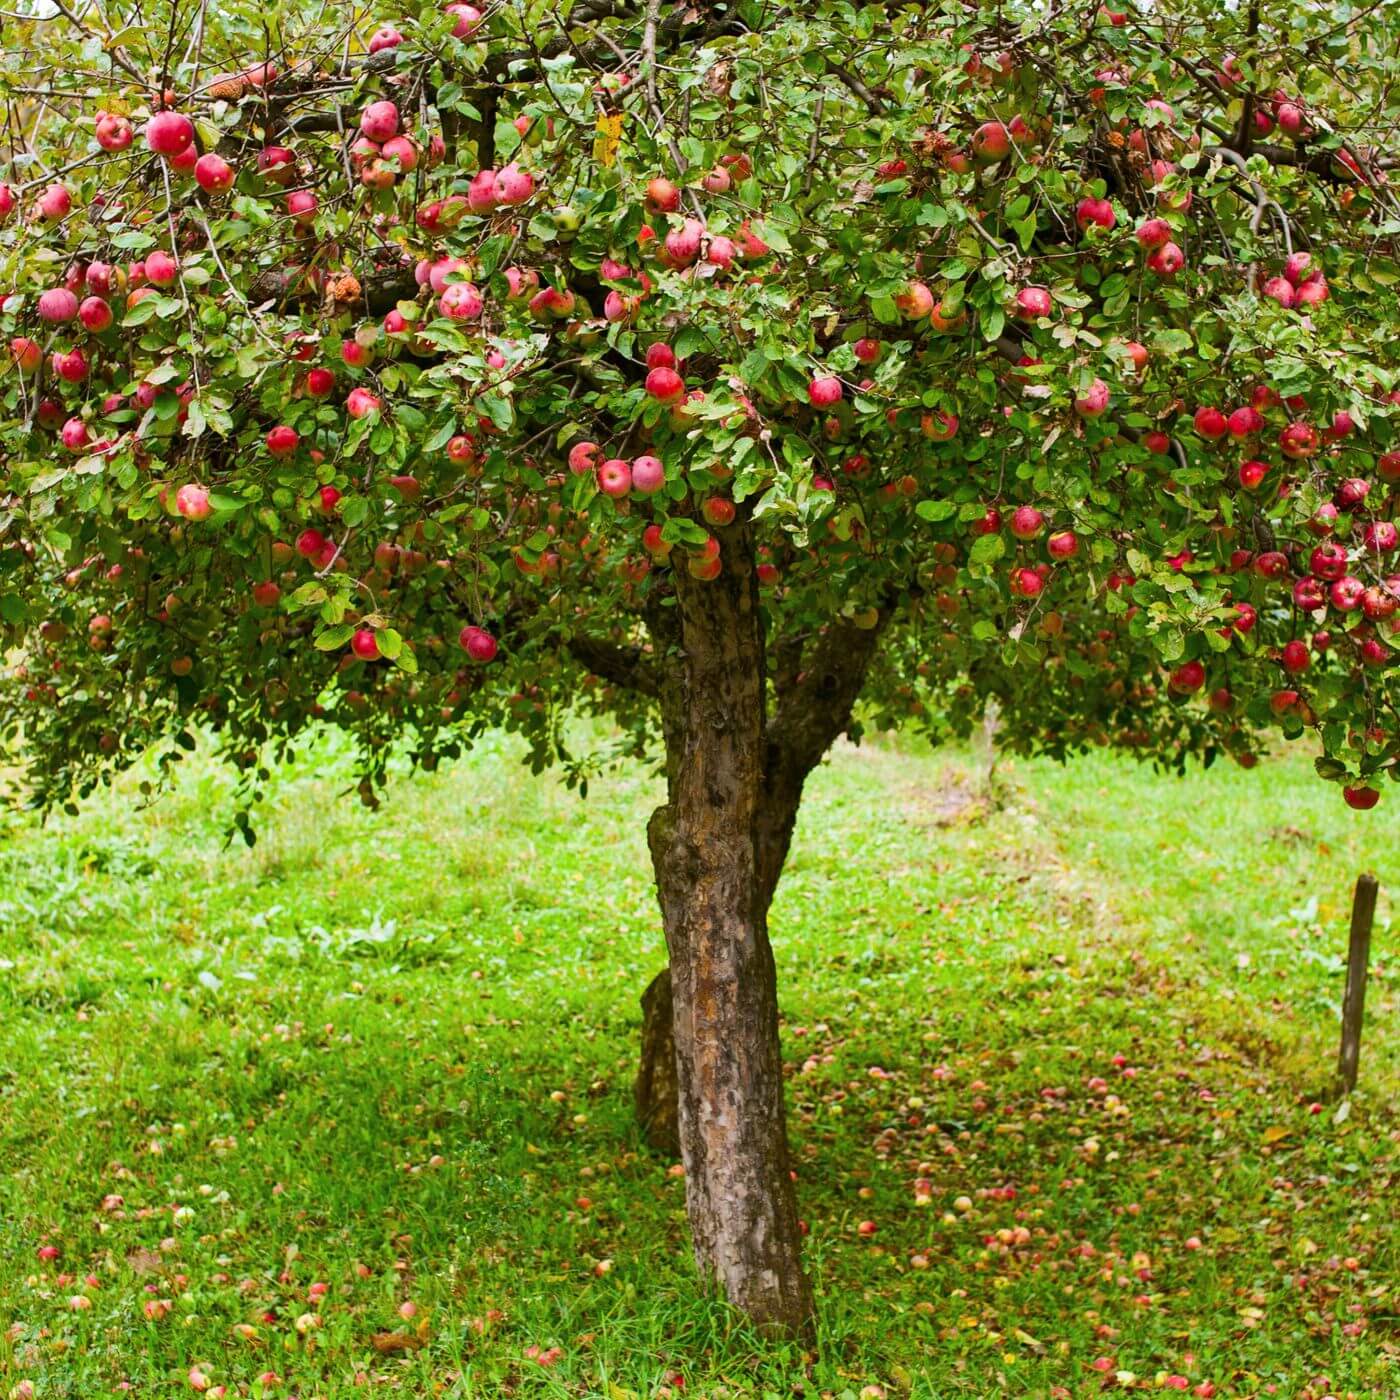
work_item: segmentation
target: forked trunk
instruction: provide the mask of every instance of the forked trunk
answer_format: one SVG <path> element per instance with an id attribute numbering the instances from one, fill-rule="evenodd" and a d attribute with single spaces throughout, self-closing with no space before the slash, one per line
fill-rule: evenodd
<path id="1" fill-rule="evenodd" d="M 653 815 L 649 836 L 670 960 L 676 1050 L 678 1127 L 696 1261 L 702 1278 L 716 1282 L 728 1300 L 764 1329 L 793 1335 L 810 1327 L 813 1299 L 800 1265 L 800 1232 L 788 1159 L 774 964 L 766 927 L 767 898 L 760 870 L 758 835 L 765 755 L 765 695 L 763 638 L 749 526 L 742 522 L 721 532 L 724 571 L 716 581 L 700 582 L 678 568 L 672 633 L 680 648 L 668 732 L 671 782 L 668 803 Z"/>

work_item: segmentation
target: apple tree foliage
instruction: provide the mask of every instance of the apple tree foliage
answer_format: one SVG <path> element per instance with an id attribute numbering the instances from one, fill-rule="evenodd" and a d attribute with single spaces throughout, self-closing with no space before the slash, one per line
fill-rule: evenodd
<path id="1" fill-rule="evenodd" d="M 1311 735 L 1320 773 L 1364 809 L 1399 771 L 1396 490 L 1400 480 L 1393 19 L 1388 6 L 1167 3 L 1117 13 L 1093 3 L 674 4 L 653 0 L 511 0 L 382 11 L 293 0 L 10 0 L 0 47 L 0 618 L 7 650 L 0 721 L 28 764 L 27 793 L 40 804 L 68 802 L 155 743 L 174 756 L 212 730 L 257 797 L 265 755 L 321 722 L 355 737 L 371 802 L 395 752 L 431 766 L 498 724 L 524 732 L 537 762 L 570 762 L 561 720 L 578 705 L 614 716 L 631 748 L 662 736 L 674 786 L 741 705 L 757 708 L 755 736 L 784 763 L 757 778 L 786 802 L 759 886 L 766 907 L 806 773 L 838 733 L 860 721 L 965 733 L 995 697 L 1007 745 L 1057 754 L 1113 743 L 1171 766 Z M 747 1293 L 719 1262 L 726 1289 L 760 1318 L 791 1323 L 810 1298 Z"/>

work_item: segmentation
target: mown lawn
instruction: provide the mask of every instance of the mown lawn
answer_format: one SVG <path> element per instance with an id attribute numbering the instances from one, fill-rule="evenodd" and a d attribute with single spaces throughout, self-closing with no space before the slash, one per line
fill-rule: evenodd
<path id="1" fill-rule="evenodd" d="M 603 1396 L 1069 1396 L 1186 1386 L 1205 1396 L 1400 1395 L 1400 971 L 1388 893 L 1400 880 L 1393 804 L 1358 817 L 1296 757 L 1175 781 L 1107 757 L 1060 767 L 1003 761 L 989 795 L 983 757 L 888 748 L 845 750 L 815 778 L 772 921 L 781 971 L 792 1128 L 822 1321 L 816 1354 L 763 1345 L 694 1290 L 679 1175 L 640 1147 L 629 1116 L 638 994 L 661 960 L 642 826 L 659 788 L 638 770 L 594 781 L 587 803 L 516 766 L 503 739 L 449 773 L 399 782 L 378 814 L 359 809 L 343 756 L 324 747 L 278 781 L 254 851 L 222 844 L 232 785 L 198 760 L 171 795 L 138 811 L 134 783 L 47 827 L 11 818 L 0 846 L 0 1395 L 186 1394 L 193 1380 L 248 1395 Z M 1360 1092 L 1343 1112 L 1323 1098 L 1333 1062 L 1350 883 L 1367 866 L 1383 879 Z"/>

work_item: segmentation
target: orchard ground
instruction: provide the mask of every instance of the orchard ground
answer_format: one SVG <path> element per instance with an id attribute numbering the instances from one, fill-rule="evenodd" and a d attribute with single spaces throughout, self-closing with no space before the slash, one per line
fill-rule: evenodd
<path id="1" fill-rule="evenodd" d="M 1391 911 L 1400 872 L 1392 811 L 1353 815 L 1301 754 L 1169 780 L 1107 756 L 1059 766 L 1003 760 L 989 791 L 984 755 L 847 747 L 813 777 L 773 916 L 807 1262 L 821 1295 L 818 1353 L 761 1345 L 726 1310 L 696 1299 L 680 1178 L 639 1146 L 629 1101 L 641 990 L 661 959 L 643 824 L 661 789 L 639 769 L 595 779 L 587 802 L 507 761 L 512 743 L 499 739 L 450 772 L 398 781 L 378 814 L 357 807 L 346 758 L 324 747 L 278 778 L 253 851 L 223 847 L 231 780 L 200 757 L 168 797 L 137 811 L 135 782 L 44 828 L 10 819 L 0 874 L 0 1394 L 181 1394 L 194 1382 L 268 1395 L 654 1396 L 791 1395 L 1041 1396 L 1188 1385 L 1204 1396 L 1395 1396 L 1399 1372 L 1400 1012 Z M 1350 884 L 1363 867 L 1383 881 L 1359 1092 L 1345 1113 L 1319 1104 L 1333 1064 Z"/>

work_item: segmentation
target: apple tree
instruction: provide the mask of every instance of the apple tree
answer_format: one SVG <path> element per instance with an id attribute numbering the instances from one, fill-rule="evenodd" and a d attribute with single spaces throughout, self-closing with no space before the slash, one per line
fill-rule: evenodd
<path id="1" fill-rule="evenodd" d="M 0 711 L 35 805 L 70 804 L 154 744 L 168 763 L 212 732 L 255 803 L 272 755 L 322 723 L 353 736 L 371 803 L 395 753 L 432 767 L 502 725 L 583 783 L 594 757 L 570 750 L 562 720 L 578 707 L 610 716 L 626 751 L 663 753 L 668 795 L 647 828 L 671 966 L 649 995 L 655 1043 L 642 1097 L 675 1104 L 699 1272 L 763 1326 L 801 1330 L 812 1311 L 786 1145 L 775 970 L 765 922 L 809 774 L 839 735 L 873 723 L 965 734 L 994 697 L 1009 747 L 1060 754 L 1111 743 L 1170 766 L 1223 753 L 1248 764 L 1272 736 L 1312 739 L 1320 775 L 1365 810 L 1397 769 L 1397 409 L 1393 55 L 1370 5 L 1240 7 L 1184 0 L 1118 13 L 1093 3 L 1030 5 L 499 0 L 377 13 L 301 0 L 9 0 L 0 49 L 0 345 L 0 611 L 8 654 Z"/>

